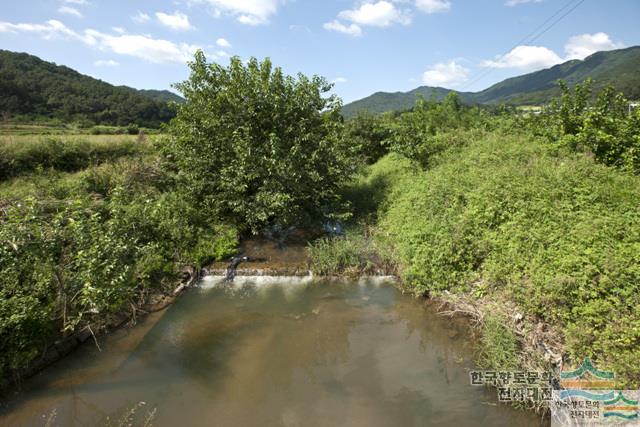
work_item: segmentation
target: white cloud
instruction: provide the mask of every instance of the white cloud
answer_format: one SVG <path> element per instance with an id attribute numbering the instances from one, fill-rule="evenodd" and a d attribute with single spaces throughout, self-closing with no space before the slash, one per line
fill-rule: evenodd
<path id="1" fill-rule="evenodd" d="M 383 28 L 389 27 L 395 24 L 408 25 L 412 23 L 412 14 L 416 10 L 429 14 L 448 11 L 451 7 L 451 1 L 447 0 L 360 0 L 352 9 L 340 11 L 336 20 L 325 23 L 323 27 L 328 30 L 340 32 L 354 36 L 361 36 L 363 26 L 371 26 Z"/>
<path id="2" fill-rule="evenodd" d="M 106 34 L 93 30 L 85 30 L 86 34 L 96 39 L 99 49 L 112 52 L 117 54 L 136 57 L 154 63 L 177 62 L 185 62 L 191 59 L 199 47 L 194 45 L 190 45 L 185 43 L 175 43 L 171 41 L 161 39 L 157 39 L 144 35 L 112 35 Z"/>
<path id="3" fill-rule="evenodd" d="M 237 19 L 240 23 L 248 25 L 255 26 L 265 23 L 262 18 L 252 15 L 240 15 Z"/>
<path id="4" fill-rule="evenodd" d="M 214 16 L 219 16 L 223 13 L 233 16 L 241 23 L 249 25 L 258 25 L 268 23 L 271 16 L 275 15 L 280 4 L 284 3 L 284 0 L 193 0 L 199 3 L 209 3 L 213 8 L 213 12 Z"/>
<path id="5" fill-rule="evenodd" d="M 448 11 L 451 7 L 451 2 L 446 0 L 416 0 L 416 7 L 420 10 L 424 12 L 429 14 Z"/>
<path id="6" fill-rule="evenodd" d="M 111 60 L 98 60 L 94 62 L 94 65 L 98 67 L 116 67 L 120 65 L 117 61 Z"/>
<path id="7" fill-rule="evenodd" d="M 150 20 L 150 16 L 146 13 L 145 13 L 138 11 L 136 15 L 132 16 L 131 19 L 135 22 L 141 24 L 146 22 Z"/>
<path id="8" fill-rule="evenodd" d="M 86 0 L 63 0 L 64 3 L 80 5 L 86 5 L 90 3 Z"/>
<path id="9" fill-rule="evenodd" d="M 540 46 L 528 46 L 524 45 L 516 47 L 510 52 L 503 56 L 499 56 L 492 60 L 486 60 L 481 62 L 481 66 L 495 68 L 513 68 L 525 71 L 533 71 L 547 68 L 574 59 L 578 59 L 582 60 L 596 52 L 624 48 L 623 42 L 614 42 L 608 34 L 601 32 L 591 34 L 583 34 L 574 36 L 569 39 L 565 45 L 565 57 L 562 57 L 550 49 Z"/>
<path id="10" fill-rule="evenodd" d="M 342 77 L 338 77 L 331 81 L 333 82 L 330 83 L 338 84 L 342 84 L 347 83 L 348 80 L 346 78 Z"/>
<path id="11" fill-rule="evenodd" d="M 125 34 L 126 32 L 126 30 L 124 28 L 120 27 L 112 27 L 112 30 L 117 33 L 120 34 Z"/>
<path id="12" fill-rule="evenodd" d="M 7 22 L 0 22 L 0 33 L 22 33 L 20 32 L 32 33 L 41 35 L 44 39 L 49 40 L 58 37 L 63 37 L 76 39 L 82 41 L 87 44 L 92 44 L 92 39 L 86 37 L 71 30 L 58 20 L 50 20 L 43 24 L 39 24 L 23 23 L 15 24 Z"/>
<path id="13" fill-rule="evenodd" d="M 445 63 L 439 63 L 432 66 L 423 73 L 422 80 L 424 84 L 430 86 L 453 87 L 468 81 L 469 70 L 456 62 L 454 59 Z"/>
<path id="14" fill-rule="evenodd" d="M 161 12 L 157 12 L 155 15 L 159 22 L 163 25 L 173 30 L 184 31 L 193 29 L 189 21 L 188 16 L 180 12 L 176 12 L 173 14 L 168 14 Z"/>
<path id="15" fill-rule="evenodd" d="M 339 32 L 353 36 L 357 37 L 362 35 L 362 30 L 358 25 L 354 24 L 346 25 L 336 20 L 323 24 L 323 28 L 330 31 L 334 31 Z"/>
<path id="16" fill-rule="evenodd" d="M 51 39 L 55 37 L 61 37 L 76 40 L 105 52 L 110 52 L 122 55 L 135 57 L 153 63 L 166 63 L 170 62 L 183 63 L 193 58 L 194 53 L 202 47 L 183 43 L 175 43 L 171 41 L 160 39 L 156 39 L 146 35 L 115 34 L 107 34 L 91 29 L 87 29 L 82 32 L 77 32 L 68 28 L 61 21 L 51 20 L 43 24 L 16 24 L 5 22 L 0 22 L 0 32 L 23 33 L 30 33 L 37 34 L 46 39 Z M 214 59 L 218 57 L 214 54 L 209 56 Z"/>
<path id="17" fill-rule="evenodd" d="M 61 6 L 58 10 L 59 13 L 71 15 L 78 17 L 82 17 L 82 14 L 76 9 L 72 7 L 66 6 Z"/>
<path id="18" fill-rule="evenodd" d="M 344 10 L 339 13 L 338 18 L 344 20 L 349 21 L 358 25 L 367 26 L 387 27 L 396 23 L 406 25 L 411 22 L 411 17 L 407 14 L 397 9 L 393 3 L 385 0 L 382 0 L 375 3 L 362 3 L 359 8 L 351 10 Z"/>
<path id="19" fill-rule="evenodd" d="M 567 60 L 574 59 L 583 59 L 598 51 L 603 51 L 623 48 L 624 44 L 620 42 L 613 42 L 608 34 L 601 32 L 593 34 L 584 34 L 571 37 L 565 46 L 565 51 L 567 56 Z"/>
<path id="20" fill-rule="evenodd" d="M 227 40 L 223 38 L 219 38 L 216 42 L 216 43 L 219 47 L 226 48 L 231 48 L 232 46 Z"/>
<path id="21" fill-rule="evenodd" d="M 543 1 L 544 0 L 507 0 L 505 3 L 505 5 L 511 7 L 516 6 L 521 4 L 532 3 L 539 3 Z"/>
<path id="22" fill-rule="evenodd" d="M 514 68 L 526 71 L 533 71 L 549 67 L 563 62 L 563 59 L 550 49 L 540 46 L 529 46 L 523 45 L 515 48 L 510 52 L 502 56 L 498 56 L 493 60 L 488 60 L 482 61 L 481 66 L 495 68 Z"/>

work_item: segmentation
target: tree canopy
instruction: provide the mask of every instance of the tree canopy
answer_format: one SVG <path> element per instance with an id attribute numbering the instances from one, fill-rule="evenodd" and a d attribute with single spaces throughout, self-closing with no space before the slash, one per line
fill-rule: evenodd
<path id="1" fill-rule="evenodd" d="M 179 171 L 179 175 L 205 206 L 255 232 L 266 226 L 310 223 L 344 213 L 339 191 L 340 186 L 353 170 L 349 165 L 350 149 L 342 138 L 341 102 L 337 97 L 327 95 L 332 87 L 323 77 L 299 75 L 295 77 L 284 74 L 280 68 L 274 68 L 269 58 L 261 62 L 252 57 L 245 65 L 239 57 L 233 57 L 227 67 L 208 62 L 201 51 L 190 64 L 191 73 L 189 79 L 175 86 L 187 101 L 177 109 L 177 116 L 168 127 L 169 136 L 163 144 L 163 152 Z"/>

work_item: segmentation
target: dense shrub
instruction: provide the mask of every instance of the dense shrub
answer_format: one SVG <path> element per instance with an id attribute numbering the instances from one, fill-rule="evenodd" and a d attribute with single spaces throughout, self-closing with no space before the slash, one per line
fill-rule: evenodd
<path id="1" fill-rule="evenodd" d="M 375 115 L 364 110 L 345 122 L 345 138 L 353 148 L 356 154 L 366 164 L 370 164 L 374 163 L 388 152 L 387 142 L 391 135 L 390 124 L 393 119 L 391 115 Z"/>
<path id="2" fill-rule="evenodd" d="M 369 179 L 375 180 L 378 173 L 395 176 L 379 211 L 378 236 L 391 244 L 403 278 L 419 292 L 436 294 L 446 291 L 469 291 L 480 282 L 485 292 L 514 301 L 528 313 L 564 330 L 568 354 L 576 360 L 589 356 L 618 373 L 622 379 L 636 386 L 640 383 L 640 319 L 637 314 L 640 298 L 640 178 L 599 165 L 583 155 L 553 155 L 539 142 L 500 135 L 494 135 L 467 147 L 442 154 L 435 168 L 422 172 L 407 166 L 407 160 L 391 155 L 374 165 Z M 389 172 L 395 167 L 401 174 Z"/>
<path id="3" fill-rule="evenodd" d="M 636 109 L 633 113 L 629 113 L 629 104 L 622 94 L 609 87 L 594 96 L 592 92 L 592 81 L 588 80 L 582 84 L 578 84 L 573 91 L 561 81 L 562 95 L 551 103 L 539 117 L 532 117 L 531 124 L 534 132 L 545 137 L 551 146 L 568 148 L 573 151 L 583 152 L 593 156 L 598 161 L 609 166 L 615 166 L 640 174 L 640 110 Z"/>
<path id="4" fill-rule="evenodd" d="M 308 224 L 325 218 L 338 216 L 344 212 L 339 193 L 340 185 L 354 170 L 349 161 L 350 147 L 343 142 L 339 99 L 325 96 L 332 86 L 323 78 L 300 75 L 296 78 L 284 75 L 281 69 L 273 67 L 269 59 L 261 63 L 252 58 L 245 66 L 240 58 L 233 58 L 227 68 L 214 63 L 209 64 L 200 51 L 191 65 L 191 78 L 177 86 L 187 101 L 178 107 L 178 114 L 167 129 L 171 135 L 161 145 L 162 151 L 178 170 L 185 187 L 218 215 L 255 232 L 268 225 Z"/>
<path id="5" fill-rule="evenodd" d="M 424 167 L 428 166 L 433 157 L 437 154 L 450 147 L 452 141 L 446 137 L 442 138 L 443 134 L 450 135 L 455 132 L 471 129 L 482 129 L 488 125 L 488 115 L 480 109 L 467 107 L 462 105 L 457 94 L 452 91 L 441 104 L 433 101 L 418 100 L 413 110 L 400 115 L 388 123 L 390 135 L 385 142 L 390 151 L 401 154 L 406 157 L 417 161 Z"/>
<path id="6" fill-rule="evenodd" d="M 23 190 L 38 196 L 0 201 L 0 376 L 8 370 L 26 366 L 57 338 L 90 325 L 100 327 L 114 314 L 129 310 L 146 301 L 149 294 L 171 288 L 181 265 L 201 266 L 205 262 L 226 258 L 235 252 L 238 243 L 235 229 L 218 221 L 207 212 L 197 208 L 188 195 L 172 187 L 171 180 L 157 164 L 148 160 L 144 162 L 133 160 L 99 166 L 77 174 L 50 182 L 44 188 Z"/>

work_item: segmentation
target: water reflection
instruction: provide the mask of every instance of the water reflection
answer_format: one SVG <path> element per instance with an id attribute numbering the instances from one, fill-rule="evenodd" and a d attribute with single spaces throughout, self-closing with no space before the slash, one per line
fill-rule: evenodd
<path id="1" fill-rule="evenodd" d="M 55 368 L 28 383 L 27 390 L 11 399 L 2 409 L 4 425 L 44 425 L 42 417 L 56 409 L 58 425 L 91 425 L 108 414 L 140 401 L 157 410 L 153 425 L 289 426 L 537 425 L 541 422 L 534 416 L 495 404 L 494 393 L 470 386 L 466 369 L 470 367 L 470 350 L 463 330 L 437 315 L 422 302 L 401 294 L 392 287 L 378 283 L 303 282 L 290 280 L 286 285 L 272 279 L 238 280 L 233 286 L 221 286 L 210 280 L 185 295 L 160 318 L 130 335 L 109 337 L 104 344 L 105 351 L 99 354 L 91 347 L 84 348 Z"/>

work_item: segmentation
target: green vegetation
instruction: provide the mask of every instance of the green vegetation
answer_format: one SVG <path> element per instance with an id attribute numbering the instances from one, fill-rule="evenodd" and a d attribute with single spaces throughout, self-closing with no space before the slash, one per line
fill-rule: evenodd
<path id="1" fill-rule="evenodd" d="M 594 157 L 597 161 L 610 166 L 616 166 L 640 175 L 640 115 L 638 111 L 629 115 L 628 102 L 623 95 L 609 87 L 601 91 L 595 99 L 592 94 L 592 81 L 588 80 L 583 84 L 578 84 L 572 92 L 564 82 L 559 83 L 563 94 L 551 103 L 540 116 L 531 117 L 529 124 L 534 134 L 542 136 L 551 146 L 582 152 Z"/>
<path id="2" fill-rule="evenodd" d="M 518 349 L 518 340 L 515 332 L 508 327 L 508 321 L 506 317 L 495 314 L 491 314 L 483 324 L 482 334 L 480 338 L 480 351 L 477 359 L 479 367 L 489 370 L 499 367 L 502 370 L 511 371 L 515 371 L 519 369 L 519 363 L 517 355 Z"/>
<path id="3" fill-rule="evenodd" d="M 71 172 L 81 170 L 93 165 L 114 161 L 119 158 L 129 156 L 140 156 L 151 152 L 151 147 L 145 140 L 138 141 L 136 137 L 114 136 L 101 137 L 89 136 L 30 136 L 0 137 L 0 181 L 22 175 L 51 169 L 64 172 Z"/>
<path id="4" fill-rule="evenodd" d="M 617 50 L 598 52 L 583 60 L 572 60 L 547 69 L 508 79 L 479 92 L 459 92 L 460 99 L 467 104 L 481 104 L 496 105 L 500 104 L 523 105 L 536 105 L 545 104 L 561 93 L 556 83 L 560 78 L 572 87 L 588 78 L 595 79 L 595 89 L 599 91 L 611 85 L 630 99 L 636 100 L 640 99 L 640 81 L 637 71 L 640 67 L 640 46 Z M 387 93 L 379 92 L 361 100 L 345 105 L 342 113 L 349 118 L 354 116 L 360 111 L 367 111 L 377 113 L 408 110 L 412 108 L 418 97 L 440 101 L 451 91 L 443 88 L 421 87 L 408 92 Z"/>
<path id="5" fill-rule="evenodd" d="M 47 186 L 33 187 L 28 185 L 28 178 L 20 179 L 22 189 L 11 186 L 11 197 L 0 197 L 0 328 L 0 367 L 2 372 L 25 366 L 55 339 L 90 326 L 98 329 L 109 321 L 110 316 L 133 309 L 148 301 L 149 296 L 172 288 L 182 265 L 200 265 L 211 260 L 225 258 L 235 251 L 237 239 L 234 229 L 213 218 L 208 212 L 198 209 L 189 198 L 181 193 L 157 160 L 129 158 L 98 166 L 73 174 L 62 174 L 56 179 L 54 174 L 45 179 Z"/>
<path id="6" fill-rule="evenodd" d="M 246 67 L 235 57 L 228 70 L 207 62 L 201 53 L 193 62 L 191 79 L 178 86 L 188 99 L 168 128 L 168 135 L 154 136 L 152 144 L 144 141 L 145 137 L 82 136 L 5 136 L 2 145 L 2 179 L 0 186 L 0 376 L 27 366 L 57 339 L 87 328 L 96 331 L 109 323 L 109 319 L 124 312 L 134 312 L 154 295 L 173 290 L 183 266 L 200 267 L 209 261 L 226 259 L 237 250 L 239 230 L 256 232 L 265 227 L 313 224 L 319 226 L 322 220 L 344 217 L 346 210 L 339 193 L 342 182 L 356 170 L 347 166 L 351 148 L 344 142 L 339 100 L 324 95 L 331 87 L 322 77 L 286 76 L 267 60 L 260 64 L 253 58 Z"/>
<path id="7" fill-rule="evenodd" d="M 477 283 L 487 284 L 484 291 L 514 301 L 526 312 L 564 330 L 568 352 L 576 361 L 588 354 L 637 384 L 640 374 L 633 361 L 639 359 L 638 298 L 640 247 L 640 179 L 592 163 L 583 156 L 553 157 L 539 143 L 503 136 L 491 136 L 443 159 L 439 165 L 430 171 L 406 176 L 395 183 L 391 191 L 393 195 L 379 221 L 380 236 L 394 245 L 401 276 L 419 292 L 435 294 L 445 291 L 470 292 Z M 390 156 L 385 162 L 397 162 L 402 160 Z"/>
<path id="8" fill-rule="evenodd" d="M 640 178 L 636 167 L 640 129 L 637 110 L 631 117 L 622 108 L 624 97 L 606 88 L 591 104 L 588 84 L 578 86 L 575 93 L 565 88 L 562 96 L 538 118 L 494 116 L 459 106 L 454 96 L 441 104 L 419 103 L 412 112 L 378 119 L 391 135 L 382 142 L 392 152 L 368 167 L 346 192 L 356 210 L 356 219 L 368 222 L 374 242 L 367 247 L 384 247 L 385 263 L 395 265 L 404 283 L 420 294 L 445 297 L 450 294 L 499 301 L 498 305 L 490 305 L 484 322 L 479 359 L 485 367 L 508 368 L 521 359 L 518 343 L 501 306 L 510 307 L 559 331 L 565 341 L 562 351 L 574 361 L 589 356 L 608 369 L 615 371 L 628 386 L 639 385 L 640 323 L 637 308 L 640 304 Z M 335 252 L 337 265 L 344 258 L 343 249 L 358 245 L 336 240 L 333 249 L 327 241 L 317 245 L 323 252 L 311 251 L 316 268 L 324 269 L 333 264 L 326 258 Z"/>
<path id="9" fill-rule="evenodd" d="M 384 143 L 391 135 L 388 124 L 392 116 L 377 116 L 364 111 L 345 123 L 345 138 L 348 142 L 359 158 L 360 162 L 367 164 L 372 164 L 388 152 L 388 148 Z"/>
<path id="10" fill-rule="evenodd" d="M 162 151 L 176 169 L 183 185 L 191 190 L 194 198 L 201 204 L 213 210 L 219 217 L 228 218 L 240 227 L 249 229 L 255 233 L 267 226 L 320 225 L 321 220 L 339 217 L 343 210 L 338 190 L 353 170 L 349 166 L 350 147 L 342 138 L 342 127 L 339 102 L 334 96 L 324 97 L 331 87 L 324 78 L 300 75 L 296 78 L 284 75 L 281 69 L 272 67 L 270 60 L 260 63 L 254 58 L 245 66 L 239 57 L 232 58 L 227 69 L 215 63 L 209 64 L 200 52 L 191 64 L 191 78 L 177 86 L 188 102 L 178 107 L 178 115 L 167 129 L 170 136 L 163 140 Z"/>
<path id="11" fill-rule="evenodd" d="M 197 266 L 232 255 L 241 235 L 296 226 L 319 229 L 327 221 L 350 220 L 346 236 L 319 239 L 308 246 L 315 273 L 355 275 L 393 269 L 416 294 L 489 300 L 483 319 L 479 362 L 486 367 L 509 369 L 523 364 L 523 339 L 510 322 L 511 311 L 521 313 L 528 328 L 541 323 L 562 336 L 561 352 L 574 361 L 589 356 L 603 369 L 614 370 L 628 387 L 640 386 L 640 317 L 640 109 L 629 115 L 624 96 L 610 88 L 593 95 L 591 83 L 560 87 L 560 96 L 536 115 L 514 114 L 507 108 L 489 110 L 463 105 L 464 96 L 449 92 L 441 101 L 420 99 L 411 111 L 381 115 L 361 114 L 344 123 L 338 98 L 326 95 L 331 87 L 322 77 L 287 76 L 268 61 L 232 59 L 228 67 L 208 63 L 200 52 L 191 64 L 191 77 L 177 86 L 186 98 L 163 136 L 143 136 L 3 136 L 0 148 L 0 373 L 25 366 L 59 337 L 108 322 L 109 317 L 142 306 L 155 294 L 172 289 L 182 266 Z M 95 127 L 85 133 L 109 133 L 113 128 Z M 24 108 L 41 115 L 36 103 Z M 117 119 L 121 129 L 134 121 Z M 81 119 L 67 111 L 60 117 Z M 137 134 L 137 125 L 125 132 Z"/>
<path id="12" fill-rule="evenodd" d="M 167 104 L 167 100 L 176 100 L 170 94 L 158 91 L 139 91 L 123 86 L 117 87 L 96 79 L 86 76 L 66 67 L 43 61 L 31 55 L 0 50 L 0 119 L 4 120 L 60 122 L 64 123 L 77 122 L 86 127 L 96 124 L 127 126 L 131 124 L 155 128 L 170 120 L 175 114 L 172 108 Z"/>
<path id="13" fill-rule="evenodd" d="M 358 276 L 364 274 L 375 274 L 379 266 L 380 262 L 378 254 L 381 252 L 374 241 L 364 236 L 360 230 L 350 230 L 347 235 L 334 238 L 323 237 L 309 244 L 308 251 L 311 262 L 311 267 L 315 274 L 327 276 L 339 275 L 354 276 Z"/>

